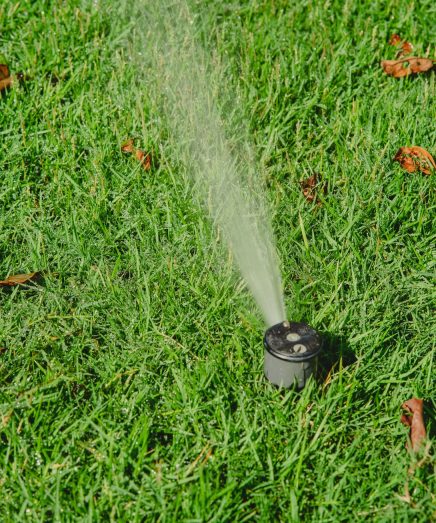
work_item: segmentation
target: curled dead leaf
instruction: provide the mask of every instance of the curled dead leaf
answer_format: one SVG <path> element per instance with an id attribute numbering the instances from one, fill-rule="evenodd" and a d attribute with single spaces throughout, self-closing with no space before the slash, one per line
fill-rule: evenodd
<path id="1" fill-rule="evenodd" d="M 121 147 L 121 151 L 125 153 L 132 154 L 134 155 L 136 159 L 140 162 L 145 171 L 149 171 L 151 168 L 152 159 L 150 153 L 146 153 L 139 149 L 135 148 L 133 139 L 129 139 L 123 143 Z"/>
<path id="2" fill-rule="evenodd" d="M 389 45 L 399 47 L 397 46 L 401 46 L 401 47 L 397 55 L 397 59 L 403 56 L 410 54 L 413 50 L 413 45 L 409 42 L 405 40 L 404 40 L 397 34 L 393 34 L 390 39 L 389 41 Z"/>
<path id="3" fill-rule="evenodd" d="M 431 154 L 423 148 L 418 146 L 414 146 L 410 147 L 401 147 L 394 156 L 393 161 L 398 161 L 402 167 L 411 173 L 418 170 L 427 175 L 431 174 L 431 171 L 436 169 L 436 164 Z"/>
<path id="4" fill-rule="evenodd" d="M 413 398 L 404 402 L 401 408 L 407 412 L 401 416 L 401 422 L 410 428 L 408 448 L 415 452 L 419 451 L 423 442 L 426 438 L 426 433 L 423 415 L 423 399 Z"/>
<path id="5" fill-rule="evenodd" d="M 314 200 L 316 196 L 315 192 L 315 188 L 317 184 L 317 173 L 314 173 L 313 175 L 306 179 L 301 182 L 302 191 L 305 198 L 310 202 Z"/>
<path id="6" fill-rule="evenodd" d="M 411 54 L 413 50 L 413 46 L 410 42 L 406 41 L 404 41 L 401 46 L 401 51 L 400 51 L 402 55 L 406 55 Z"/>
<path id="7" fill-rule="evenodd" d="M 316 201 L 318 199 L 317 196 L 318 191 L 321 190 L 325 195 L 327 192 L 327 188 L 326 183 L 320 186 L 319 179 L 320 175 L 316 172 L 306 179 L 300 182 L 302 192 L 306 200 L 310 202 Z M 318 200 L 318 206 L 320 203 Z"/>
<path id="8" fill-rule="evenodd" d="M 432 69 L 433 65 L 433 60 L 427 58 L 411 57 L 408 57 L 396 60 L 381 60 L 381 66 L 386 74 L 399 78 L 414 74 L 426 72 Z"/>
<path id="9" fill-rule="evenodd" d="M 10 74 L 9 67 L 5 64 L 0 64 L 0 91 L 4 90 L 8 88 L 12 85 L 13 81 L 13 77 Z"/>
<path id="10" fill-rule="evenodd" d="M 121 149 L 122 152 L 128 153 L 132 153 L 135 151 L 133 139 L 130 139 L 128 140 L 122 144 Z"/>
<path id="11" fill-rule="evenodd" d="M 394 34 L 390 37 L 389 44 L 389 45 L 394 46 L 396 46 L 400 44 L 402 40 L 399 34 Z"/>
<path id="12" fill-rule="evenodd" d="M 135 156 L 138 161 L 142 164 L 143 168 L 147 171 L 151 169 L 151 155 L 145 153 L 141 150 L 137 149 L 135 152 Z"/>
<path id="13" fill-rule="evenodd" d="M 7 65 L 5 64 L 0 64 L 0 80 L 2 80 L 9 77 L 10 75 L 9 69 Z"/>
<path id="14" fill-rule="evenodd" d="M 6 64 L 0 64 L 0 92 L 29 79 L 30 78 L 26 76 L 20 72 L 15 74 L 11 76 L 9 68 Z"/>
<path id="15" fill-rule="evenodd" d="M 19 274 L 10 276 L 5 279 L 0 281 L 0 287 L 8 287 L 26 284 L 32 282 L 34 282 L 41 278 L 42 274 L 41 270 L 36 272 L 25 274 Z"/>

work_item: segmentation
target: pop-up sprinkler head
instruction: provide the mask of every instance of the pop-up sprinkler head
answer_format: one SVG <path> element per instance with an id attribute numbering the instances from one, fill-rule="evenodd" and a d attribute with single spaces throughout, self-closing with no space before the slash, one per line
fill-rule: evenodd
<path id="1" fill-rule="evenodd" d="M 304 323 L 300 323 L 284 321 L 269 328 L 265 333 L 264 339 L 265 353 L 264 371 L 266 376 L 271 383 L 283 387 L 288 388 L 296 384 L 298 388 L 302 388 L 315 369 L 317 357 L 321 349 L 322 343 L 320 335 L 312 328 Z"/>

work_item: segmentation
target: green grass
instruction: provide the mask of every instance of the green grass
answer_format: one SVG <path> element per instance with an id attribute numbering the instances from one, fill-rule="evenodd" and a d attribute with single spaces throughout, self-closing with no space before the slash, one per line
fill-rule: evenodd
<path id="1" fill-rule="evenodd" d="M 194 201 L 159 114 L 147 78 L 147 55 L 141 71 L 131 55 L 136 30 L 128 7 L 116 2 L 4 0 L 0 7 L 0 60 L 33 79 L 0 96 L 0 276 L 44 269 L 47 275 L 40 285 L 0 293 L 0 521 L 322 521 L 429 521 L 435 517 L 436 464 L 432 447 L 423 465 L 411 476 L 407 471 L 412 460 L 405 448 L 407 430 L 399 422 L 401 404 L 413 395 L 426 399 L 427 429 L 435 435 L 434 269 L 435 221 L 434 177 L 407 173 L 391 160 L 399 146 L 420 145 L 435 154 L 435 74 L 398 80 L 383 75 L 378 60 L 394 55 L 386 41 L 397 31 L 415 45 L 416 55 L 429 51 L 436 13 L 432 2 L 380 1 L 367 2 L 258 0 L 197 2 L 204 45 L 226 60 L 231 88 L 240 94 L 271 204 L 290 318 L 307 321 L 327 335 L 329 355 L 343 355 L 326 387 L 313 379 L 302 392 L 276 390 L 262 377 L 262 320 L 202 211 Z M 134 160 L 120 153 L 120 143 L 131 135 L 159 157 L 160 167 L 147 174 Z M 321 208 L 304 201 L 298 181 L 319 171 L 329 187 Z M 412 503 L 400 499 L 408 482 Z M 60 78 L 54 86 L 49 75 Z"/>

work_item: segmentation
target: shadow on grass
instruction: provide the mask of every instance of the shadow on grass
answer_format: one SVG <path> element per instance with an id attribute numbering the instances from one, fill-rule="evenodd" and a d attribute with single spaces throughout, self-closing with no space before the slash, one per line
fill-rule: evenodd
<path id="1" fill-rule="evenodd" d="M 316 375 L 317 382 L 325 383 L 333 373 L 342 368 L 347 367 L 357 361 L 357 359 L 353 351 L 348 346 L 346 338 L 329 333 L 322 333 L 323 341 L 323 348 L 319 356 Z"/>

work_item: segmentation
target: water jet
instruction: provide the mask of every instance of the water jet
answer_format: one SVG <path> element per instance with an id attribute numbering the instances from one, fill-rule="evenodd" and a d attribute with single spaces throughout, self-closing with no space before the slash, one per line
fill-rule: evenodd
<path id="1" fill-rule="evenodd" d="M 225 70 L 215 55 L 213 60 L 199 43 L 195 27 L 197 18 L 191 11 L 186 0 L 162 0 L 147 23 L 154 19 L 154 28 L 151 33 L 152 53 L 155 57 L 156 92 L 162 92 L 161 111 L 166 117 L 172 146 L 177 147 L 178 157 L 186 167 L 195 197 L 199 199 L 230 250 L 244 280 L 258 306 L 267 327 L 264 340 L 265 374 L 269 381 L 279 386 L 289 387 L 295 384 L 302 388 L 315 368 L 317 356 L 321 348 L 321 339 L 318 333 L 306 324 L 286 321 L 286 315 L 280 269 L 263 177 L 258 171 L 243 110 L 235 105 L 236 98 L 225 86 Z M 230 112 L 222 100 L 227 100 L 227 106 L 236 106 Z"/>

